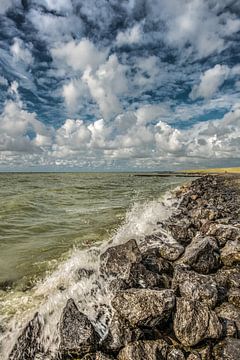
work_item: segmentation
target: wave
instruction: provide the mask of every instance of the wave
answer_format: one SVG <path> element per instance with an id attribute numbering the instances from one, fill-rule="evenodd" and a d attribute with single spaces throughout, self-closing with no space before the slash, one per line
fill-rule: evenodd
<path id="1" fill-rule="evenodd" d="M 123 243 L 134 237 L 139 244 L 146 236 L 160 230 L 158 222 L 163 221 L 169 217 L 178 205 L 175 198 L 171 192 L 167 192 L 161 199 L 147 202 L 148 203 L 135 203 L 126 215 L 125 221 L 111 237 L 101 244 L 97 244 L 93 247 L 87 250 L 81 250 L 76 248 L 71 251 L 67 260 L 59 265 L 57 269 L 34 287 L 31 291 L 25 294 L 17 294 L 14 298 L 10 297 L 5 304 L 6 309 L 9 308 L 6 315 L 0 319 L 0 324 L 2 324 L 2 334 L 0 329 L 0 354 L 1 359 L 6 360 L 13 346 L 24 327 L 33 317 L 36 312 L 38 312 L 43 325 L 43 329 L 40 340 L 44 347 L 45 353 L 50 355 L 44 359 L 52 359 L 52 357 L 57 351 L 59 343 L 58 325 L 62 311 L 68 299 L 72 297 L 78 306 L 79 310 L 86 314 L 93 323 L 102 338 L 106 331 L 108 322 L 111 317 L 111 301 L 113 293 L 109 286 L 111 283 L 99 276 L 99 258 L 101 253 L 105 251 L 108 247 Z M 11 319 L 11 308 L 16 313 Z"/>

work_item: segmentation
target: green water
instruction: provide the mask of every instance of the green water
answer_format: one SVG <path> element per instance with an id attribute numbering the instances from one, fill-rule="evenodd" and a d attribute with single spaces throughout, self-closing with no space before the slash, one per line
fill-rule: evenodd
<path id="1" fill-rule="evenodd" d="M 127 210 L 136 202 L 143 202 L 158 197 L 168 189 L 173 188 L 184 180 L 178 178 L 140 177 L 133 174 L 105 173 L 94 174 L 86 173 L 53 173 L 11 174 L 1 173 L 0 179 L 0 289 L 7 291 L 14 289 L 24 291 L 36 281 L 45 276 L 47 270 L 54 269 L 58 263 L 66 258 L 69 250 L 74 247 L 89 247 L 91 244 L 105 240 L 115 231 L 124 219 Z"/>

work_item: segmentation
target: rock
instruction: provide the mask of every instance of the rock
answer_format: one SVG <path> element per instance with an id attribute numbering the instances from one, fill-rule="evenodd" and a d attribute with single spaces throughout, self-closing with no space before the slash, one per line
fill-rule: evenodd
<path id="1" fill-rule="evenodd" d="M 88 269 L 82 268 L 78 270 L 78 275 L 80 279 L 84 278 L 88 278 L 94 274 L 96 272 L 92 269 Z"/>
<path id="2" fill-rule="evenodd" d="M 164 287 L 164 277 L 157 273 L 155 273 L 147 269 L 144 265 L 140 263 L 141 264 L 136 264 L 132 267 L 129 278 L 127 282 L 130 287 L 137 288 L 146 288 L 153 289 L 157 287 Z"/>
<path id="3" fill-rule="evenodd" d="M 216 345 L 213 350 L 213 355 L 215 360 L 239 360 L 240 358 L 240 340 L 238 339 L 232 338 L 230 337 L 225 339 Z"/>
<path id="4" fill-rule="evenodd" d="M 146 250 L 146 251 L 142 253 L 142 264 L 149 270 L 160 274 L 165 273 L 171 275 L 172 275 L 173 271 L 173 268 L 172 263 L 161 257 L 160 252 L 158 248 L 151 248 Z"/>
<path id="5" fill-rule="evenodd" d="M 209 307 L 214 308 L 217 302 L 218 298 L 218 290 L 215 281 L 208 275 L 199 274 L 193 271 L 186 269 L 186 267 L 177 266 L 175 269 L 172 284 L 173 290 L 179 290 L 181 296 L 187 299 L 192 300 L 197 300 L 208 305 Z"/>
<path id="6" fill-rule="evenodd" d="M 30 360 L 34 359 L 36 355 L 42 352 L 42 347 L 40 341 L 40 336 L 42 327 L 42 323 L 40 317 L 37 312 L 34 317 L 27 325 L 18 339 L 9 357 L 9 360 Z"/>
<path id="7" fill-rule="evenodd" d="M 64 356 L 82 356 L 88 353 L 95 352 L 97 344 L 98 337 L 93 326 L 87 316 L 80 312 L 77 307 L 73 299 L 69 299 L 63 311 L 60 322 L 60 352 L 64 358 Z"/>
<path id="8" fill-rule="evenodd" d="M 217 240 L 220 247 L 224 246 L 228 240 L 233 241 L 237 239 L 240 239 L 240 229 L 234 226 L 215 223 L 209 223 L 209 227 L 205 233 L 208 236 L 214 236 Z"/>
<path id="9" fill-rule="evenodd" d="M 112 301 L 112 305 L 119 315 L 128 320 L 131 326 L 153 326 L 168 318 L 171 313 L 175 304 L 175 298 L 173 290 L 158 290 L 160 291 L 145 289 L 129 289 L 131 290 L 122 291 L 118 292 L 115 297 Z"/>
<path id="10" fill-rule="evenodd" d="M 240 312 L 240 288 L 233 288 L 229 290 L 228 297 L 228 301 L 232 304 L 238 307 Z"/>
<path id="11" fill-rule="evenodd" d="M 195 234 L 195 230 L 192 225 L 191 221 L 187 218 L 178 219 L 177 215 L 175 218 L 170 218 L 170 221 L 165 224 L 163 228 L 169 231 L 172 236 L 176 241 L 185 246 L 191 241 L 191 239 Z"/>
<path id="12" fill-rule="evenodd" d="M 240 264 L 240 241 L 238 240 L 234 240 L 236 241 L 228 241 L 221 251 L 221 259 L 225 266 L 230 266 L 237 264 Z"/>
<path id="13" fill-rule="evenodd" d="M 143 250 L 150 247 L 155 248 L 157 247 L 160 255 L 163 258 L 170 261 L 174 261 L 178 259 L 181 256 L 184 251 L 184 247 L 172 238 L 172 237 L 168 236 L 162 232 L 157 234 L 151 235 L 145 237 L 145 241 L 141 244 L 140 245 L 140 249 Z"/>
<path id="14" fill-rule="evenodd" d="M 109 356 L 104 354 L 101 352 L 96 352 L 98 353 L 89 354 L 85 355 L 82 359 L 83 360 L 113 360 L 113 358 Z"/>
<path id="15" fill-rule="evenodd" d="M 128 280 L 129 278 L 132 267 L 132 265 L 141 262 L 141 254 L 136 241 L 132 239 L 124 244 L 111 247 L 106 250 L 100 257 L 100 263 L 101 261 L 100 269 L 102 273 L 111 276 L 116 276 L 120 279 L 124 280 Z"/>
<path id="16" fill-rule="evenodd" d="M 219 321 L 217 316 L 213 311 L 209 310 L 208 306 L 198 301 L 193 301 L 182 298 L 178 298 L 177 303 L 176 312 L 174 318 L 174 331 L 176 336 L 181 343 L 185 346 L 193 346 L 197 344 L 201 341 L 207 338 L 214 338 L 216 339 L 220 337 L 222 329 L 221 323 Z"/>
<path id="17" fill-rule="evenodd" d="M 169 346 L 168 345 L 164 340 L 159 340 L 155 341 L 139 341 L 128 344 L 126 347 L 121 350 L 117 358 L 119 360 L 155 360 L 166 359 Z"/>
<path id="18" fill-rule="evenodd" d="M 179 349 L 172 347 L 169 351 L 167 355 L 167 360 L 185 360 L 185 357 L 182 351 Z"/>
<path id="19" fill-rule="evenodd" d="M 201 346 L 203 347 L 192 350 L 191 354 L 187 357 L 187 360 L 212 360 L 211 350 L 211 346 L 205 345 L 207 346 Z"/>
<path id="20" fill-rule="evenodd" d="M 212 272 L 217 269 L 220 265 L 220 259 L 219 250 L 215 239 L 210 237 L 195 237 L 191 243 L 191 244 L 186 247 L 185 253 L 178 263 L 183 263 L 188 265 L 197 272 L 204 274 L 208 274 Z"/>
<path id="21" fill-rule="evenodd" d="M 234 322 L 235 325 L 240 335 L 240 309 L 232 304 L 225 302 L 215 309 L 215 311 L 219 318 L 224 319 L 230 320 L 230 321 Z"/>
<path id="22" fill-rule="evenodd" d="M 142 334 L 140 330 L 138 329 L 132 329 L 128 321 L 121 317 L 116 313 L 113 317 L 110 323 L 109 327 L 108 332 L 104 340 L 102 341 L 101 346 L 104 349 L 108 352 L 116 352 L 118 351 L 129 343 L 133 341 L 139 340 Z"/>

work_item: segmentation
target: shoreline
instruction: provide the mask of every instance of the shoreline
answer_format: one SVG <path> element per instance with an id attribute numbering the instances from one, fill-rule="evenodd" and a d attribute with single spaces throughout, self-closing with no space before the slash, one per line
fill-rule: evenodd
<path id="1" fill-rule="evenodd" d="M 210 176 L 206 175 L 176 190 L 173 205 L 176 209 L 169 218 L 156 224 L 156 232 L 137 242 L 133 239 L 124 244 L 110 247 L 99 256 L 98 281 L 104 281 L 112 292 L 111 303 L 102 308 L 97 316 L 107 316 L 105 335 L 98 333 L 94 323 L 84 314 L 78 310 L 78 304 L 69 298 L 63 310 L 58 328 L 59 336 L 58 356 L 47 353 L 40 341 L 43 322 L 40 314 L 36 314 L 19 337 L 8 358 L 13 360 L 32 359 L 38 355 L 40 359 L 63 359 L 108 360 L 112 359 L 125 360 L 157 360 L 160 353 L 162 359 L 223 359 L 229 355 L 234 360 L 240 359 L 240 273 L 239 269 L 240 257 L 239 189 L 233 185 L 235 178 L 223 176 Z M 92 273 L 83 268 L 80 276 L 91 277 Z"/>

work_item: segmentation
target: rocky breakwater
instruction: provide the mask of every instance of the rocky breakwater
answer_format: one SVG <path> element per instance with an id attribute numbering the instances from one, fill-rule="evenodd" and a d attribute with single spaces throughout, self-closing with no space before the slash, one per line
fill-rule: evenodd
<path id="1" fill-rule="evenodd" d="M 176 207 L 171 217 L 164 222 L 158 223 L 156 232 L 137 242 L 133 239 L 123 244 L 108 248 L 100 257 L 99 277 L 111 284 L 112 298 L 108 328 L 104 336 L 100 336 L 88 318 L 78 310 L 78 305 L 70 298 L 64 309 L 59 323 L 60 345 L 55 359 L 116 360 L 201 360 L 240 359 L 240 246 L 239 191 L 232 181 L 223 177 L 205 176 L 177 190 L 175 194 Z M 42 347 L 38 340 L 41 324 L 37 313 L 35 317 L 21 334 L 9 358 L 17 360 L 46 359 Z"/>

